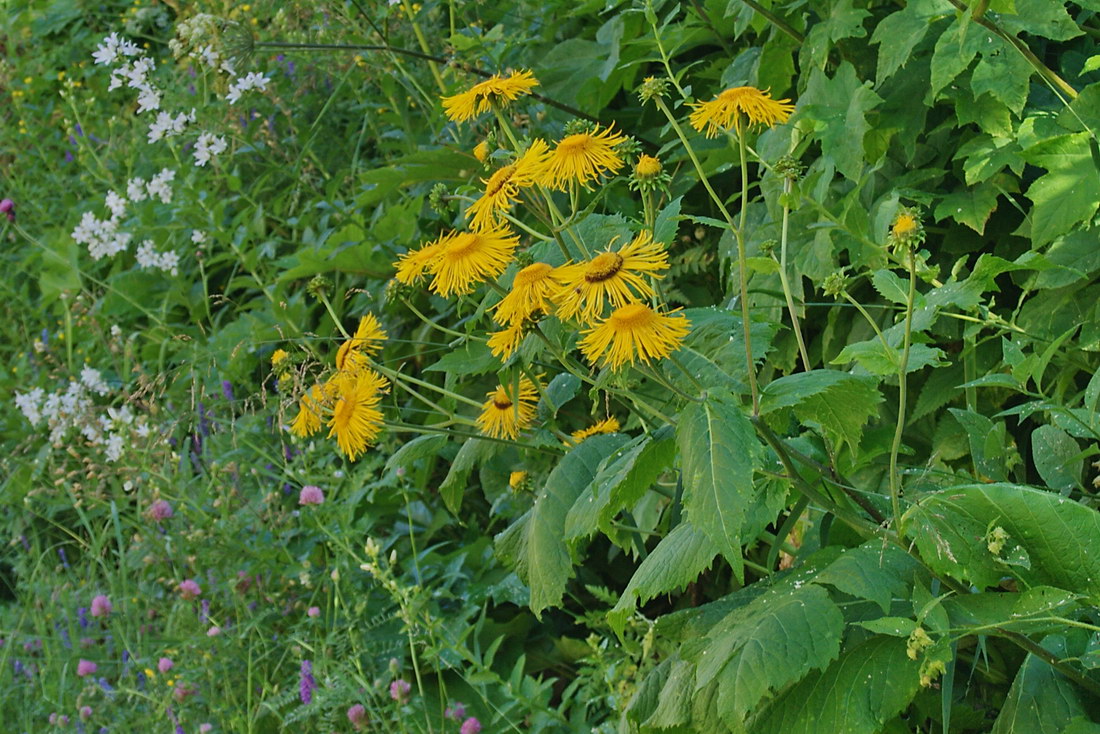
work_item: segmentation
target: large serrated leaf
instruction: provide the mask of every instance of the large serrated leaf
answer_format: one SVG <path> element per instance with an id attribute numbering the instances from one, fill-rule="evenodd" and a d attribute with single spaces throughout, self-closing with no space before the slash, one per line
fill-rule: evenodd
<path id="1" fill-rule="evenodd" d="M 1049 585 L 1085 596 L 1095 603 L 1100 602 L 1100 512 L 1051 492 L 1010 484 L 960 486 L 925 496 L 908 510 L 905 523 L 925 562 L 934 571 L 967 581 L 981 588 L 998 585 L 1004 576 L 1014 575 L 1027 585 Z M 990 551 L 986 537 L 989 527 L 1001 527 L 1007 534 L 999 556 Z M 1001 558 L 1012 560 L 1020 551 L 1027 555 L 1030 567 L 1006 564 Z"/>
<path id="2" fill-rule="evenodd" d="M 682 412 L 677 432 L 684 487 L 684 507 L 687 518 L 716 544 L 739 578 L 743 576 L 741 549 L 741 533 L 749 510 L 756 502 L 753 474 L 759 463 L 762 451 L 752 425 L 740 407 L 730 397 L 719 394 L 709 396 L 701 403 L 694 403 Z"/>
<path id="3" fill-rule="evenodd" d="M 626 621 L 638 602 L 643 603 L 660 594 L 673 591 L 689 583 L 710 566 L 718 551 L 714 543 L 703 533 L 687 522 L 682 522 L 660 541 L 651 553 L 640 564 L 614 608 L 608 614 L 609 623 L 621 635 Z"/>
<path id="4" fill-rule="evenodd" d="M 800 588 L 779 590 L 765 594 L 746 606 L 731 613 L 711 630 L 703 648 L 695 658 L 697 663 L 695 686 L 699 690 L 716 678 L 719 683 L 719 708 L 728 719 L 741 720 L 771 690 L 777 690 L 814 670 L 824 669 L 838 656 L 844 626 L 843 617 L 823 587 L 808 583 Z"/>
<path id="5" fill-rule="evenodd" d="M 475 438 L 471 438 L 466 441 L 457 453 L 445 478 L 439 487 L 439 491 L 449 511 L 456 514 L 460 508 L 468 479 L 474 467 L 497 447 L 491 442 Z"/>
<path id="6" fill-rule="evenodd" d="M 906 708 L 919 688 L 919 663 L 910 660 L 906 653 L 906 640 L 888 637 L 875 637 L 849 650 L 835 663 L 823 672 L 811 674 L 776 698 L 749 728 L 751 734 L 790 734 L 794 732 L 843 732 L 847 734 L 874 734 L 880 731 L 884 723 Z"/>
<path id="7" fill-rule="evenodd" d="M 802 422 L 817 428 L 829 438 L 838 443 L 844 441 L 855 451 L 862 435 L 862 427 L 870 417 L 876 414 L 883 399 L 873 378 L 855 375 L 837 370 L 819 369 L 780 378 L 768 384 L 761 395 L 761 413 L 766 414 L 793 405 L 794 413 Z"/>
<path id="8" fill-rule="evenodd" d="M 1079 690 L 1045 661 L 1034 655 L 1029 654 L 1020 668 L 990 734 L 1012 734 L 1020 732 L 1039 734 L 1060 734 L 1075 718 L 1086 715 L 1086 709 Z M 1043 640 L 1042 646 L 1058 657 L 1067 657 L 1066 644 L 1064 637 L 1052 635 Z"/>
<path id="9" fill-rule="evenodd" d="M 886 614 L 889 610 L 893 596 L 904 597 L 914 571 L 918 566 L 917 562 L 901 549 L 894 546 L 885 546 L 879 541 L 872 541 L 859 547 L 846 550 L 842 556 L 827 567 L 815 578 L 815 582 L 830 585 L 847 594 L 875 602 Z"/>
<path id="10" fill-rule="evenodd" d="M 514 566 L 518 575 L 531 590 L 530 607 L 538 618 L 542 610 L 560 604 L 567 582 L 573 575 L 573 563 L 564 535 L 565 519 L 569 509 L 595 476 L 601 461 L 626 441 L 627 437 L 617 434 L 592 436 L 565 455 L 548 477 L 531 510 L 496 538 L 498 552 L 504 560 Z"/>

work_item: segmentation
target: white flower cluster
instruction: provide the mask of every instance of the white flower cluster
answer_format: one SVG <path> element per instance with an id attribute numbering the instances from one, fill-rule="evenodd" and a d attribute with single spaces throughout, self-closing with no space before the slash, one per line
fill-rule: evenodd
<path id="1" fill-rule="evenodd" d="M 135 177 L 128 180 L 127 185 L 127 194 L 131 201 L 137 203 L 149 198 L 156 197 L 160 199 L 162 203 L 170 203 L 172 199 L 172 190 L 170 184 L 175 178 L 175 170 L 165 168 L 147 182 L 140 177 Z"/>
<path id="2" fill-rule="evenodd" d="M 185 131 L 187 124 L 196 122 L 196 111 L 193 107 L 190 113 L 180 113 L 174 117 L 169 113 L 163 111 L 159 112 L 156 119 L 149 127 L 147 139 L 150 144 L 165 138 L 174 137 L 182 134 Z"/>
<path id="3" fill-rule="evenodd" d="M 90 254 L 94 260 L 99 260 L 105 257 L 111 257 L 125 250 L 128 246 L 132 236 L 128 233 L 118 231 L 120 216 L 113 216 L 109 219 L 100 219 L 91 212 L 85 212 L 80 222 L 70 235 L 78 243 L 87 245 Z"/>
<path id="4" fill-rule="evenodd" d="M 195 165 L 199 166 L 203 166 L 215 156 L 220 154 L 227 149 L 227 141 L 222 137 L 213 135 L 212 133 L 204 132 L 199 137 L 195 145 L 194 153 Z"/>
<path id="5" fill-rule="evenodd" d="M 213 15 L 206 13 L 199 13 L 177 24 L 176 29 L 176 37 L 169 41 L 169 47 L 176 59 L 186 55 L 199 60 L 211 69 L 233 75 L 235 71 L 232 65 L 210 41 L 218 42 L 222 35 L 222 25 L 224 21 Z"/>
<path id="6" fill-rule="evenodd" d="M 251 72 L 242 77 L 237 78 L 231 83 L 225 99 L 231 104 L 235 104 L 241 97 L 244 92 L 252 90 L 266 91 L 267 86 L 270 81 L 268 77 L 263 74 L 256 72 Z"/>
<path id="7" fill-rule="evenodd" d="M 107 65 L 117 65 L 111 72 L 111 79 L 108 90 L 112 91 L 125 85 L 138 91 L 138 113 L 159 110 L 163 93 L 149 81 L 149 76 L 155 68 L 155 62 L 138 47 L 130 41 L 122 40 L 113 32 L 104 39 L 93 54 L 93 58 L 96 64 Z"/>
<path id="8" fill-rule="evenodd" d="M 150 436 L 151 429 L 144 417 L 135 418 L 128 405 L 118 408 L 108 407 L 105 412 L 99 411 L 91 396 L 92 392 L 104 397 L 111 392 L 100 371 L 90 367 L 83 367 L 79 381 L 71 379 L 64 388 L 48 394 L 42 388 L 37 387 L 25 393 L 16 393 L 14 400 L 16 406 L 34 428 L 44 423 L 49 430 L 49 441 L 59 446 L 73 430 L 77 430 L 91 445 L 103 447 L 105 459 L 109 462 L 116 462 L 121 457 L 127 438 Z"/>
<path id="9" fill-rule="evenodd" d="M 144 269 L 155 268 L 178 276 L 178 267 L 180 260 L 178 254 L 174 251 L 158 252 L 155 247 L 155 243 L 151 239 L 146 239 L 139 245 L 136 255 L 138 265 Z"/>

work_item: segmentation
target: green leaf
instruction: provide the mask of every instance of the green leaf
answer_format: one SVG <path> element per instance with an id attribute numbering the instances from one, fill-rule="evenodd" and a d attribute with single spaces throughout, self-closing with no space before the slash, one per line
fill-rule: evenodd
<path id="1" fill-rule="evenodd" d="M 912 56 L 912 51 L 924 37 L 929 26 L 918 14 L 913 3 L 908 3 L 902 10 L 892 13 L 877 23 L 871 39 L 871 44 L 879 44 L 876 74 L 876 83 L 880 86 L 899 69 L 905 66 Z"/>
<path id="2" fill-rule="evenodd" d="M 557 411 L 575 396 L 580 385 L 580 378 L 568 372 L 562 372 L 555 376 L 546 387 L 544 393 L 544 399 L 551 416 L 557 416 Z"/>
<path id="3" fill-rule="evenodd" d="M 866 36 L 866 30 L 863 26 L 863 21 L 872 14 L 863 8 L 854 8 L 852 0 L 838 0 L 828 5 L 828 13 L 812 26 L 801 47 L 799 60 L 801 68 L 820 68 L 824 66 L 831 48 L 837 41 L 852 37 L 861 38 Z"/>
<path id="4" fill-rule="evenodd" d="M 904 305 L 908 302 L 909 280 L 901 278 L 890 270 L 880 269 L 872 274 L 872 285 L 884 298 L 892 302 Z M 921 293 L 915 292 L 914 307 L 919 309 L 924 307 L 924 297 Z"/>
<path id="5" fill-rule="evenodd" d="M 475 438 L 471 438 L 466 441 L 457 453 L 445 478 L 438 488 L 448 510 L 453 514 L 457 514 L 462 502 L 468 478 L 474 467 L 491 453 L 497 446 L 491 442 Z"/>
<path id="6" fill-rule="evenodd" d="M 895 375 L 899 370 L 902 350 L 884 345 L 879 338 L 866 341 L 849 344 L 829 364 L 842 365 L 854 361 L 870 373 L 878 375 Z M 923 344 L 911 344 L 906 373 L 911 373 L 927 366 L 942 366 L 948 363 L 943 358 L 943 351 Z"/>
<path id="7" fill-rule="evenodd" d="M 1000 480 L 1005 479 L 1004 440 L 1006 430 L 1003 423 L 995 423 L 987 417 L 969 410 L 950 408 L 948 410 L 963 427 L 968 437 L 973 461 L 980 478 Z"/>
<path id="8" fill-rule="evenodd" d="M 835 370 L 820 369 L 779 378 L 768 384 L 761 393 L 761 413 L 766 414 L 793 405 L 795 414 L 803 423 L 819 428 L 825 436 L 838 443 L 844 441 L 855 451 L 862 436 L 862 427 L 870 417 L 876 414 L 883 399 L 874 379 Z"/>
<path id="9" fill-rule="evenodd" d="M 931 63 L 931 92 L 934 99 L 941 91 L 967 69 L 980 50 L 993 42 L 993 35 L 981 26 L 960 15 L 942 34 L 936 43 Z"/>
<path id="10" fill-rule="evenodd" d="M 684 491 L 683 503 L 686 517 L 714 543 L 733 568 L 738 578 L 742 578 L 741 534 L 748 510 L 756 501 L 753 476 L 761 457 L 761 447 L 751 424 L 740 407 L 729 397 L 719 394 L 708 396 L 703 402 L 690 405 L 681 415 L 677 431 L 677 440 L 680 450 Z"/>
<path id="11" fill-rule="evenodd" d="M 916 621 L 907 617 L 882 617 L 874 620 L 856 622 L 858 625 L 876 634 L 881 634 L 896 637 L 903 637 L 908 638 L 917 627 Z"/>
<path id="12" fill-rule="evenodd" d="M 461 346 L 448 353 L 432 365 L 426 367 L 423 371 L 439 371 L 458 376 L 483 374 L 500 369 L 501 365 L 500 361 L 492 355 L 491 351 L 485 342 L 469 340 Z"/>
<path id="13" fill-rule="evenodd" d="M 814 579 L 816 583 L 828 584 L 849 595 L 875 602 L 887 614 L 894 597 L 905 598 L 907 588 L 912 582 L 912 575 L 917 567 L 917 562 L 901 549 L 891 546 L 884 547 L 879 541 L 872 541 L 858 547 L 845 550 L 843 555 L 828 566 Z"/>
<path id="14" fill-rule="evenodd" d="M 1018 115 L 1023 111 L 1030 91 L 1030 79 L 1035 70 L 1016 48 L 999 37 L 993 37 L 993 41 L 982 48 L 982 55 L 971 77 L 971 88 L 975 97 L 988 93 Z"/>
<path id="15" fill-rule="evenodd" d="M 644 603 L 660 594 L 674 591 L 693 581 L 710 566 L 718 551 L 714 543 L 703 533 L 688 522 L 682 522 L 664 537 L 638 567 L 614 608 L 608 612 L 608 622 L 621 636 L 626 622 L 638 603 Z"/>
<path id="16" fill-rule="evenodd" d="M 1032 455 L 1037 471 L 1048 488 L 1067 493 L 1071 490 L 1080 486 L 1082 459 L 1080 447 L 1074 438 L 1061 429 L 1051 425 L 1041 425 L 1031 433 Z"/>
<path id="17" fill-rule="evenodd" d="M 753 709 L 770 690 L 777 690 L 814 670 L 822 670 L 838 656 L 844 626 L 843 617 L 825 589 L 812 583 L 796 589 L 772 590 L 747 605 L 732 612 L 711 630 L 697 658 L 695 689 L 700 690 L 716 677 L 719 682 L 718 705 L 725 718 L 741 719 L 745 713 Z"/>
<path id="18" fill-rule="evenodd" d="M 649 444 L 651 438 L 647 435 L 641 435 L 619 446 L 615 452 L 605 457 L 594 479 L 577 498 L 566 514 L 564 532 L 567 541 L 591 536 L 598 528 L 600 514 L 611 500 L 611 488 L 623 483 L 640 455 Z"/>
<path id="19" fill-rule="evenodd" d="M 1015 0 L 1016 11 L 1015 15 L 1005 15 L 998 20 L 1003 29 L 1012 34 L 1023 33 L 1039 36 L 1058 41 L 1064 41 L 1082 35 L 1083 31 L 1074 21 L 1065 8 L 1065 3 L 1060 0 Z"/>
<path id="20" fill-rule="evenodd" d="M 429 456 L 434 456 L 447 442 L 447 436 L 438 435 L 421 435 L 403 445 L 389 457 L 385 465 L 385 471 L 388 472 L 408 464 L 418 459 Z"/>
<path id="21" fill-rule="evenodd" d="M 1100 601 L 1100 512 L 1047 491 L 1009 484 L 987 484 L 956 487 L 922 497 L 906 512 L 906 524 L 925 562 L 934 572 L 946 574 L 984 588 L 997 585 L 1010 572 L 1028 586 L 1049 585 L 1088 597 L 1094 604 Z M 992 527 L 1000 527 L 1008 534 L 1001 555 L 1006 557 L 1018 547 L 1030 560 L 1030 568 L 1007 565 L 987 548 L 986 534 Z"/>
<path id="22" fill-rule="evenodd" d="M 816 135 L 821 141 L 823 155 L 834 163 L 837 170 L 851 180 L 859 180 L 865 164 L 864 139 L 871 126 L 866 117 L 868 112 L 882 103 L 882 98 L 872 90 L 870 82 L 861 82 L 851 64 L 846 61 L 841 64 L 833 78 L 829 79 L 820 68 L 813 68 L 806 91 L 799 100 L 798 118 L 812 121 Z"/>
<path id="23" fill-rule="evenodd" d="M 682 218 L 680 214 L 682 195 L 672 200 L 658 213 L 654 223 L 653 241 L 667 245 L 671 245 L 675 238 L 679 223 Z"/>
<path id="24" fill-rule="evenodd" d="M 627 437 L 617 434 L 606 434 L 591 437 L 567 453 L 549 475 L 532 508 L 511 526 L 496 537 L 497 550 L 503 559 L 514 567 L 518 575 L 531 589 L 530 608 L 540 619 L 542 610 L 560 604 L 567 582 L 574 574 L 572 558 L 564 536 L 565 519 L 568 511 L 584 489 L 593 479 L 602 460 L 626 441 Z"/>
<path id="25" fill-rule="evenodd" d="M 657 699 L 657 704 L 652 714 L 643 722 L 642 727 L 664 729 L 690 723 L 692 715 L 692 695 L 694 667 L 691 663 L 683 660 L 674 660 L 671 664 L 668 675 Z"/>
<path id="26" fill-rule="evenodd" d="M 1047 586 L 1038 586 L 1019 593 L 1012 593 L 1000 591 L 964 594 L 943 600 L 943 606 L 949 616 L 951 626 L 955 628 L 983 628 L 983 632 L 994 626 L 1026 634 L 1042 633 L 1063 629 L 1063 624 L 1049 617 L 1070 614 L 1074 608 L 1079 607 L 1077 594 Z"/>
<path id="27" fill-rule="evenodd" d="M 965 225 L 980 234 L 984 234 L 985 224 L 997 206 L 998 190 L 993 184 L 983 183 L 969 189 L 961 189 L 944 197 L 935 209 L 935 217 L 938 222 L 949 216 L 957 222 Z"/>
<path id="28" fill-rule="evenodd" d="M 1028 161 L 1048 169 L 1047 173 L 1036 180 L 1029 188 L 1026 195 L 1036 205 L 1032 211 L 1031 234 L 1034 247 L 1039 247 L 1070 231 L 1082 222 L 1091 219 L 1100 204 L 1100 178 L 1089 145 L 1089 133 L 1077 133 L 1050 138 L 1024 152 Z"/>
<path id="29" fill-rule="evenodd" d="M 906 708 L 919 688 L 919 663 L 910 660 L 906 653 L 906 641 L 890 637 L 875 637 L 846 651 L 839 660 L 823 672 L 811 674 L 773 700 L 757 721 L 750 728 L 751 734 L 790 734 L 794 732 L 844 732 L 848 734 L 874 734 L 880 731 L 884 722 L 893 718 Z"/>
<path id="30" fill-rule="evenodd" d="M 1066 679 L 1048 663 L 1035 655 L 1029 654 L 1019 669 L 990 734 L 1011 734 L 1017 732 L 1025 732 L 1037 734 L 1060 734 L 1076 717 L 1088 715 L 1077 687 Z M 1057 657 L 1068 657 L 1064 637 L 1052 635 L 1043 640 L 1042 646 Z"/>

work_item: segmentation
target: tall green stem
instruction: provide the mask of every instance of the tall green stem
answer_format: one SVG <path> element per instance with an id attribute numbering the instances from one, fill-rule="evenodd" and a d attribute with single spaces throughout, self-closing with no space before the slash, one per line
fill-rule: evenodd
<path id="1" fill-rule="evenodd" d="M 792 183 L 791 178 L 785 178 L 780 251 L 780 278 L 793 329 L 805 370 L 810 371 L 811 367 L 807 351 L 802 334 L 788 278 L 787 250 L 789 217 L 789 203 L 786 197 L 791 193 Z"/>
<path id="2" fill-rule="evenodd" d="M 912 322 L 916 289 L 915 259 L 911 250 L 907 254 L 907 262 L 909 278 L 909 289 L 907 299 L 902 353 L 898 371 L 899 381 L 898 414 L 890 455 L 889 476 L 889 488 L 896 531 L 899 539 L 905 538 L 900 503 L 901 490 L 897 462 L 906 416 L 908 359 L 910 351 Z"/>

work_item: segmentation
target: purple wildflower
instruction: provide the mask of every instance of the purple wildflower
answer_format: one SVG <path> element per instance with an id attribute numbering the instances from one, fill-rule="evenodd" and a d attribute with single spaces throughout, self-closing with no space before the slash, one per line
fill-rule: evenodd
<path id="1" fill-rule="evenodd" d="M 78 621 L 81 628 L 85 629 L 88 627 L 89 623 L 87 616 L 87 611 L 88 611 L 86 607 L 79 607 L 77 611 L 78 613 Z"/>
<path id="2" fill-rule="evenodd" d="M 221 382 L 222 392 L 224 398 L 231 403 L 234 399 L 233 391 L 231 382 L 227 380 Z"/>
<path id="3" fill-rule="evenodd" d="M 172 506 L 165 500 L 161 499 L 154 502 L 150 507 L 147 512 L 150 518 L 158 522 L 171 518 L 174 514 Z"/>
<path id="4" fill-rule="evenodd" d="M 179 584 L 178 589 L 185 600 L 193 599 L 201 595 L 202 591 L 198 583 L 191 579 L 186 579 Z"/>
<path id="5" fill-rule="evenodd" d="M 392 699 L 401 703 L 405 703 L 411 690 L 411 684 L 403 679 L 399 678 L 391 683 L 389 691 Z"/>
<path id="6" fill-rule="evenodd" d="M 303 704 L 309 704 L 312 699 L 312 693 L 317 688 L 317 684 L 312 674 L 312 663 L 308 660 L 303 660 L 301 664 L 300 673 L 300 699 Z"/>
<path id="7" fill-rule="evenodd" d="M 165 657 L 161 657 L 158 661 L 157 668 L 162 673 L 166 673 L 171 670 L 174 666 L 173 661 L 169 658 Z"/>
<path id="8" fill-rule="evenodd" d="M 307 616 L 311 618 L 315 618 L 320 616 L 321 612 L 320 608 L 316 606 L 310 606 L 307 611 Z"/>
<path id="9" fill-rule="evenodd" d="M 80 708 L 79 713 L 81 719 L 85 720 L 89 719 L 92 715 L 93 711 L 90 706 L 85 705 Z"/>
<path id="10" fill-rule="evenodd" d="M 10 222 L 15 222 L 15 203 L 9 198 L 0 199 L 0 212 L 6 215 Z"/>
<path id="11" fill-rule="evenodd" d="M 479 720 L 474 717 L 470 717 L 463 722 L 460 729 L 460 734 L 479 734 L 482 730 L 482 726 Z"/>
<path id="12" fill-rule="evenodd" d="M 92 600 L 90 609 L 92 617 L 105 617 L 109 616 L 113 608 L 112 604 L 107 596 L 101 594 L 94 597 Z"/>
<path id="13" fill-rule="evenodd" d="M 99 669 L 96 663 L 83 659 L 79 659 L 77 669 L 77 676 L 82 677 L 93 674 Z"/>
<path id="14" fill-rule="evenodd" d="M 347 717 L 349 721 L 357 730 L 361 730 L 368 722 L 367 712 L 365 708 L 362 704 L 356 704 L 347 709 Z"/>
<path id="15" fill-rule="evenodd" d="M 445 709 L 444 717 L 456 721 L 462 721 L 466 716 L 466 710 L 464 704 L 461 702 L 457 702 Z"/>
<path id="16" fill-rule="evenodd" d="M 64 568 L 67 570 L 71 567 L 67 559 L 67 556 L 63 547 L 58 547 L 58 554 Z"/>

